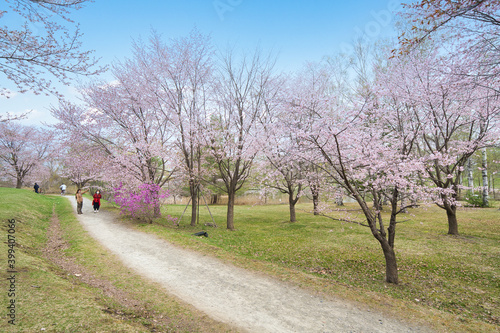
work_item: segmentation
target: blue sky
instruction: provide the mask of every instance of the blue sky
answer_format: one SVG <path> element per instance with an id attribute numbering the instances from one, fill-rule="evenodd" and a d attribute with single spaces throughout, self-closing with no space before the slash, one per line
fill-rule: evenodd
<path id="1" fill-rule="evenodd" d="M 86 49 L 93 49 L 103 65 L 118 61 L 130 56 L 131 40 L 148 37 L 153 28 L 167 38 L 185 36 L 195 27 L 203 33 L 210 34 L 216 47 L 223 51 L 227 45 L 233 45 L 238 49 L 252 51 L 258 46 L 265 52 L 272 51 L 278 56 L 277 69 L 288 71 L 300 68 L 306 61 L 318 61 L 325 56 L 348 50 L 353 41 L 363 35 L 367 40 L 373 40 L 394 34 L 393 26 L 395 18 L 394 10 L 399 8 L 400 1 L 389 0 L 329 1 L 324 0 L 301 1 L 227 0 L 166 0 L 160 1 L 144 0 L 137 5 L 138 1 L 122 0 L 97 0 L 71 15 L 73 19 L 79 23 L 84 36 L 83 42 Z M 33 111 L 23 123 L 39 125 L 41 121 L 54 122 L 47 109 L 52 105 L 58 105 L 55 97 L 37 96 L 29 93 L 23 94 L 14 94 L 10 99 L 0 98 L 0 114 L 9 113 L 21 113 L 28 109 Z M 61 92 L 69 99 L 75 100 L 75 87 L 61 87 Z M 0 85 L 13 89 L 12 84 L 0 75 Z M 7 24 L 7 19 L 1 18 L 0 24 Z"/>

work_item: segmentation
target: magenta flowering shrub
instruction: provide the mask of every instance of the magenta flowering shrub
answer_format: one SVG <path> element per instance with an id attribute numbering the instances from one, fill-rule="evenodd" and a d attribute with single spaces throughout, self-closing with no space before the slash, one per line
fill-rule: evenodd
<path id="1" fill-rule="evenodd" d="M 172 215 L 167 215 L 166 218 L 167 221 L 171 223 L 175 226 L 178 226 L 179 224 L 179 219 L 176 217 L 170 216 Z"/>
<path id="2" fill-rule="evenodd" d="M 151 222 L 152 218 L 157 218 L 161 216 L 160 208 L 162 203 L 162 199 L 169 197 L 169 191 L 162 189 L 158 184 L 141 184 L 136 191 L 132 191 L 120 184 L 118 187 L 114 188 L 114 200 L 120 207 L 122 214 L 128 214 L 134 217 Z"/>

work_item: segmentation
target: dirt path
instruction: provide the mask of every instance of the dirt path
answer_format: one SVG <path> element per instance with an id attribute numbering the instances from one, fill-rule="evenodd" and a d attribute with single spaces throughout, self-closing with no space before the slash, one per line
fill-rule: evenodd
<path id="1" fill-rule="evenodd" d="M 423 332 L 429 332 L 426 328 L 413 327 L 375 313 L 361 310 L 345 302 L 328 300 L 314 296 L 302 290 L 277 281 L 224 263 L 208 256 L 179 248 L 152 235 L 133 230 L 115 221 L 115 217 L 112 213 L 104 211 L 93 213 L 90 201 L 85 198 L 83 215 L 77 215 L 79 220 L 91 235 L 116 255 L 128 266 L 140 274 L 162 285 L 170 293 L 201 310 L 213 318 L 250 332 Z M 73 196 L 72 201 L 76 214 L 76 204 Z"/>

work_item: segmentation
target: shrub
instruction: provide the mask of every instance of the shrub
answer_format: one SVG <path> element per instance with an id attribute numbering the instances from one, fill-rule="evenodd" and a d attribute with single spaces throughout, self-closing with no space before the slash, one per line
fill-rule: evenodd
<path id="1" fill-rule="evenodd" d="M 474 194 L 470 191 L 468 191 L 466 196 L 465 199 L 465 201 L 469 204 L 466 206 L 480 207 L 485 208 L 483 207 L 488 207 L 488 206 L 484 204 L 483 200 L 481 195 L 475 194 Z"/>
<path id="2" fill-rule="evenodd" d="M 153 218 L 161 217 L 161 213 L 160 208 L 162 204 L 162 199 L 169 197 L 169 191 L 162 189 L 158 184 L 149 184 L 145 183 L 138 186 L 137 190 L 133 191 L 128 191 L 121 183 L 118 187 L 114 188 L 114 200 L 120 207 L 122 214 L 128 214 L 135 218 L 137 218 L 152 223 Z"/>

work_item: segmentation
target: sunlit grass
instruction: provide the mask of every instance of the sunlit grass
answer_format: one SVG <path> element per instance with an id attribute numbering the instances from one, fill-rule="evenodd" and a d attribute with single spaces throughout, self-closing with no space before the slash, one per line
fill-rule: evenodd
<path id="1" fill-rule="evenodd" d="M 3 237 L 6 241 L 6 219 L 17 219 L 16 238 L 18 245 L 16 249 L 16 326 L 9 325 L 5 310 L 0 315 L 0 332 L 150 332 L 153 326 L 151 316 L 162 316 L 166 322 L 165 330 L 176 332 L 231 332 L 230 328 L 209 318 L 204 314 L 168 295 L 160 286 L 140 278 L 136 273 L 122 265 L 117 258 L 107 252 L 102 246 L 92 239 L 78 222 L 69 201 L 61 196 L 38 195 L 31 191 L 5 188 L 0 188 L 0 215 Z M 99 279 L 109 281 L 116 287 L 124 290 L 132 296 L 146 304 L 148 313 L 136 312 L 124 307 L 99 289 L 81 282 L 75 274 L 80 272 L 66 272 L 45 258 L 41 253 L 47 242 L 47 231 L 53 211 L 53 207 L 59 219 L 64 238 L 70 244 L 64 253 Z M 5 309 L 10 299 L 7 296 L 7 275 L 6 268 L 7 244 L 2 242 L 0 249 L 0 256 L 2 265 L 0 291 L 2 295 L 0 299 L 1 305 Z M 102 206 L 110 208 L 108 204 L 104 202 Z M 122 312 L 126 315 L 115 315 Z"/>
<path id="2" fill-rule="evenodd" d="M 288 207 L 284 205 L 262 206 L 237 206 L 235 210 L 235 231 L 231 232 L 225 229 L 225 218 L 226 208 L 222 206 L 209 206 L 219 228 L 208 227 L 203 224 L 212 221 L 206 207 L 200 207 L 200 225 L 190 228 L 189 207 L 178 227 L 163 217 L 154 225 L 139 224 L 139 229 L 154 232 L 176 243 L 210 253 L 230 260 L 267 263 L 273 265 L 273 272 L 281 268 L 304 277 L 302 283 L 310 277 L 328 283 L 386 296 L 413 304 L 419 308 L 435 309 L 448 314 L 469 329 L 478 323 L 491 324 L 490 328 L 500 324 L 500 212 L 497 208 L 479 209 L 460 209 L 458 213 L 460 237 L 447 235 L 446 212 L 434 206 L 414 209 L 398 218 L 405 222 L 397 224 L 396 249 L 399 268 L 400 284 L 395 287 L 384 282 L 385 270 L 383 255 L 380 247 L 367 228 L 360 225 L 337 221 L 308 213 L 313 208 L 307 204 L 300 204 L 296 223 L 288 223 Z M 185 206 L 169 205 L 164 215 L 180 216 Z M 198 230 L 207 230 L 209 238 L 199 238 L 191 235 Z M 348 209 L 356 209 L 355 205 L 351 204 Z M 474 328 L 480 332 L 484 328 Z"/>
<path id="3" fill-rule="evenodd" d="M 17 305 L 15 326 L 9 324 L 4 310 L 0 315 L 0 331 L 5 332 L 31 332 L 44 330 L 54 332 L 108 331 L 135 332 L 140 331 L 136 325 L 123 322 L 103 313 L 100 305 L 91 289 L 75 282 L 74 277 L 65 274 L 57 267 L 43 258 L 42 254 L 47 238 L 47 229 L 50 223 L 53 207 L 63 206 L 67 204 L 62 197 L 38 195 L 33 192 L 24 190 L 0 188 L 0 214 L 2 238 L 6 240 L 7 236 L 6 221 L 10 219 L 16 219 L 17 225 L 15 234 L 17 243 L 15 248 L 16 290 L 15 300 Z M 6 263 L 7 249 L 6 244 L 2 242 L 0 253 L 2 268 L 0 278 L 4 281 L 0 284 L 2 308 L 6 307 L 10 299 L 7 294 L 6 278 L 9 273 L 6 272 Z"/>

